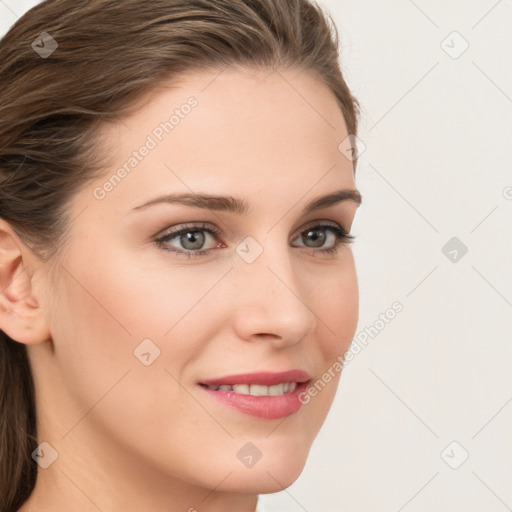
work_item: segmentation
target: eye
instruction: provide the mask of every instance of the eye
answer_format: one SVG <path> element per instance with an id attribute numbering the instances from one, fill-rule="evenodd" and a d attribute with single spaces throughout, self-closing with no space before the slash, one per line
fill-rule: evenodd
<path id="1" fill-rule="evenodd" d="M 218 229 L 211 225 L 201 224 L 203 225 L 196 225 L 184 226 L 167 231 L 163 235 L 156 239 L 156 242 L 164 249 L 171 252 L 182 254 L 189 257 L 207 254 L 212 249 L 223 246 L 222 242 L 218 242 L 216 238 L 220 233 Z"/>
<path id="2" fill-rule="evenodd" d="M 187 225 L 175 228 L 169 229 L 155 239 L 158 246 L 167 251 L 177 255 L 190 258 L 208 255 L 212 249 L 228 247 L 218 239 L 221 233 L 214 225 L 204 223 L 200 225 Z M 316 224 L 302 230 L 299 236 L 292 240 L 292 247 L 305 247 L 312 249 L 314 253 L 336 253 L 340 244 L 348 244 L 355 238 L 337 224 Z"/>
<path id="3" fill-rule="evenodd" d="M 349 243 L 353 241 L 354 237 L 346 232 L 345 230 L 338 225 L 324 224 L 320 224 L 309 227 L 302 231 L 300 235 L 292 241 L 292 245 L 302 247 L 306 247 L 316 249 L 321 248 L 319 252 L 325 252 L 327 253 L 336 251 L 338 244 L 343 243 Z M 299 241 L 299 245 L 293 245 L 295 241 Z"/>

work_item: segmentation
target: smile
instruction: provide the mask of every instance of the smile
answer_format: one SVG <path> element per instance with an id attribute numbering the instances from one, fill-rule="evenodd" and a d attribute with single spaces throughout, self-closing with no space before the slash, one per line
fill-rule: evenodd
<path id="1" fill-rule="evenodd" d="M 303 405 L 299 399 L 299 393 L 306 389 L 311 378 L 307 372 L 300 370 L 291 370 L 286 372 L 274 373 L 265 372 L 231 376 L 207 380 L 199 383 L 200 389 L 204 390 L 213 400 L 234 409 L 246 415 L 266 419 L 278 419 L 286 417 L 298 412 Z"/>
<path id="2" fill-rule="evenodd" d="M 233 385 L 207 386 L 206 387 L 211 390 L 224 392 L 228 391 L 232 391 L 239 394 L 255 396 L 277 396 L 292 392 L 297 388 L 297 382 L 288 382 L 269 386 L 254 384 L 237 384 Z"/>

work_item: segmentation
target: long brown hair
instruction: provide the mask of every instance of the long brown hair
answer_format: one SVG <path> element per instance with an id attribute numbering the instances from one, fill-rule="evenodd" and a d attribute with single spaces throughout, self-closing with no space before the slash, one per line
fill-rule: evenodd
<path id="1" fill-rule="evenodd" d="M 232 64 L 255 67 L 294 67 L 310 71 L 332 91 L 344 116 L 349 135 L 357 133 L 358 104 L 345 83 L 339 66 L 338 33 L 329 15 L 316 5 L 304 0 L 45 0 L 22 16 L 0 41 L 0 214 L 39 257 L 51 260 L 61 246 L 69 221 L 64 213 L 72 195 L 105 167 L 98 127 L 133 111 L 138 100 L 183 72 L 208 69 L 216 70 Z M 35 393 L 26 347 L 0 331 L 0 512 L 14 512 L 27 500 L 35 485 L 38 466 L 30 455 L 37 445 Z"/>

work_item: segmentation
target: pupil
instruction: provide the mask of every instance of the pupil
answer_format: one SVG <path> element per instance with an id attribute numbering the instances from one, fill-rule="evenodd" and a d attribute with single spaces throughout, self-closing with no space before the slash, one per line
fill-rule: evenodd
<path id="1" fill-rule="evenodd" d="M 185 234 L 181 235 L 180 240 L 181 243 L 184 248 L 190 250 L 199 249 L 203 246 L 205 239 L 204 233 L 197 231 L 189 232 Z"/>
<path id="2" fill-rule="evenodd" d="M 318 247 L 322 246 L 325 242 L 326 236 L 324 230 L 309 230 L 303 237 L 303 241 L 306 246 L 308 240 L 313 243 L 309 247 Z"/>

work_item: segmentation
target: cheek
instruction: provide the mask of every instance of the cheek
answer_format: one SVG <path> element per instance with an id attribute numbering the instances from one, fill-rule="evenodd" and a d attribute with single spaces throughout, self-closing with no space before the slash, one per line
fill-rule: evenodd
<path id="1" fill-rule="evenodd" d="M 311 299 L 312 308 L 317 318 L 317 328 L 321 334 L 317 337 L 324 359 L 324 365 L 331 366 L 338 356 L 343 356 L 351 343 L 357 327 L 359 311 L 359 297 L 357 277 L 355 266 L 351 251 L 337 272 L 331 272 L 322 280 L 316 280 Z"/>
<path id="2" fill-rule="evenodd" d="M 92 265 L 78 260 L 72 265 L 75 269 L 68 277 L 63 298 L 57 309 L 66 310 L 68 316 L 73 318 L 73 323 L 82 323 L 82 330 L 96 333 L 96 341 L 99 334 L 103 345 L 114 345 L 120 351 L 124 347 L 114 340 L 124 339 L 126 344 L 133 348 L 144 339 L 148 338 L 160 341 L 171 336 L 176 327 L 194 315 L 194 310 L 229 268 L 194 266 L 167 265 L 161 261 L 149 263 L 133 258 L 123 258 L 120 249 L 115 256 L 110 259 L 115 265 L 108 264 L 108 255 L 104 254 L 104 261 Z M 72 330 L 73 338 L 78 333 Z M 190 345 L 184 341 L 183 346 Z"/>
<path id="3" fill-rule="evenodd" d="M 52 334 L 54 339 L 56 372 L 60 372 L 63 384 L 60 393 L 66 396 L 65 402 L 72 405 L 64 418 L 62 435 L 74 427 L 65 442 L 72 443 L 91 428 L 109 440 L 104 457 L 117 457 L 115 449 L 130 452 L 132 446 L 145 456 L 158 458 L 164 444 L 174 456 L 175 461 L 163 456 L 161 462 L 169 470 L 179 470 L 187 455 L 193 453 L 198 442 L 218 435 L 218 427 L 178 382 L 182 380 L 183 370 L 199 352 L 196 340 L 206 339 L 199 333 L 206 328 L 196 325 L 196 310 L 204 314 L 204 308 L 194 306 L 218 278 L 215 273 L 208 278 L 194 280 L 195 287 L 184 273 L 167 276 L 163 270 L 157 279 L 151 280 L 151 273 L 143 271 L 129 273 L 126 265 L 116 270 L 75 264 L 73 268 L 82 268 L 82 273 L 75 271 L 71 275 L 67 275 L 55 295 Z M 152 340 L 161 353 L 153 360 L 153 347 L 149 346 L 151 364 L 147 366 L 133 354 L 144 338 Z M 189 436 L 190 425 L 194 425 L 195 436 Z M 213 301 L 206 301 L 209 308 L 214 307 Z M 143 276 L 130 279 L 128 275 Z"/>
<path id="4" fill-rule="evenodd" d="M 312 442 L 324 421 L 335 396 L 342 370 L 342 358 L 348 349 L 355 334 L 357 326 L 359 305 L 357 276 L 352 254 L 349 248 L 343 262 L 334 273 L 331 268 L 328 274 L 320 278 L 316 275 L 315 285 L 311 287 L 310 300 L 309 304 L 317 319 L 317 331 L 311 342 L 313 346 L 312 354 L 318 358 L 316 365 L 319 371 L 315 376 L 307 393 L 303 396 L 304 404 L 304 416 L 309 425 L 307 429 Z"/>
<path id="5" fill-rule="evenodd" d="M 149 391 L 166 389 L 167 397 L 178 390 L 167 388 L 172 379 L 164 370 L 169 370 L 176 379 L 181 380 L 183 369 L 200 354 L 202 345 L 208 338 L 208 332 L 217 327 L 216 311 L 220 306 L 216 300 L 203 300 L 226 271 L 222 267 L 201 270 L 199 266 L 186 270 L 162 266 L 150 268 L 136 261 L 102 254 L 102 261 L 91 258 L 84 252 L 70 257 L 54 296 L 52 312 L 52 334 L 56 350 L 56 364 L 65 382 L 69 382 L 77 401 L 85 411 L 130 370 L 130 375 L 119 384 L 117 392 L 124 392 L 130 396 L 131 404 L 151 411 L 151 401 L 143 394 Z M 163 408 L 154 406 L 152 415 Z M 144 365 L 144 359 L 152 361 L 148 367 Z"/>

